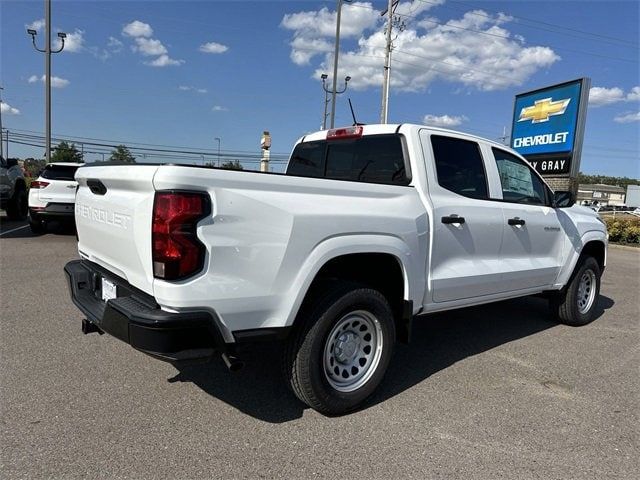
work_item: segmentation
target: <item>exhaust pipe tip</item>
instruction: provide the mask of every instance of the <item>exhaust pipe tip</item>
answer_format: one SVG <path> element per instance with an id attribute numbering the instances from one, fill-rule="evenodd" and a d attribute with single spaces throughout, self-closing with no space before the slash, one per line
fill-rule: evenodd
<path id="1" fill-rule="evenodd" d="M 240 360 L 236 357 L 223 352 L 221 356 L 226 366 L 230 372 L 237 372 L 241 370 L 244 366 L 244 362 Z"/>

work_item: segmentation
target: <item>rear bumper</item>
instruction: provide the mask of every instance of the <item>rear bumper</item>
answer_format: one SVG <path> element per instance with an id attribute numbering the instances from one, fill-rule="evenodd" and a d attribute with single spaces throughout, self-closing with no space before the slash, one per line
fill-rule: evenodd
<path id="1" fill-rule="evenodd" d="M 151 296 L 133 287 L 126 281 L 110 273 L 93 263 L 85 260 L 77 260 L 67 263 L 64 268 L 67 278 L 73 303 L 86 315 L 87 319 L 101 331 L 109 334 L 127 343 L 136 349 L 159 359 L 173 363 L 177 362 L 199 360 L 210 358 L 217 351 L 224 353 L 233 353 L 234 344 L 225 343 L 213 313 L 208 311 L 189 311 L 174 313 L 162 310 Z M 116 284 L 118 297 L 111 299 L 106 302 L 102 300 L 101 286 L 103 276 Z"/>
<path id="2" fill-rule="evenodd" d="M 43 207 L 37 207 L 29 206 L 29 213 L 32 218 L 39 217 L 53 217 L 74 218 L 74 203 L 48 203 Z"/>

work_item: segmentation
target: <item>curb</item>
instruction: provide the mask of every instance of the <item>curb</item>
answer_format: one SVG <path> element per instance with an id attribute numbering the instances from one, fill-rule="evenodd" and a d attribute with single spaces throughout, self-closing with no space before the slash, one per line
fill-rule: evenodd
<path id="1" fill-rule="evenodd" d="M 638 247 L 634 247 L 626 245 L 620 245 L 612 243 L 608 243 L 609 248 L 615 248 L 613 249 L 632 251 L 639 252 L 640 254 L 640 248 Z"/>

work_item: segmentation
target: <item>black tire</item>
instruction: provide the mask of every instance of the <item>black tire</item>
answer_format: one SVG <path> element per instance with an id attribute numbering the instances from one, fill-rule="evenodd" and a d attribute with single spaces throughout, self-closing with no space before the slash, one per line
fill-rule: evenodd
<path id="1" fill-rule="evenodd" d="M 18 187 L 13 196 L 8 202 L 6 211 L 7 215 L 10 220 L 22 220 L 26 219 L 28 211 L 28 207 L 27 196 L 26 191 L 22 188 Z"/>
<path id="2" fill-rule="evenodd" d="M 601 271 L 598 262 L 592 257 L 586 255 L 578 264 L 567 286 L 549 301 L 552 313 L 560 323 L 572 326 L 582 326 L 591 322 L 594 318 L 598 303 L 600 289 Z"/>
<path id="3" fill-rule="evenodd" d="M 30 217 L 29 220 L 29 224 L 31 232 L 35 234 L 42 234 L 46 232 L 46 224 L 41 220 L 36 217 Z"/>
<path id="4" fill-rule="evenodd" d="M 323 292 L 301 310 L 295 330 L 288 340 L 284 355 L 284 373 L 293 391 L 300 400 L 319 412 L 328 415 L 344 414 L 358 407 L 373 393 L 382 380 L 392 356 L 395 339 L 395 328 L 392 311 L 386 298 L 378 291 L 348 282 L 336 281 L 327 285 Z M 343 381 L 343 377 L 327 370 L 324 365 L 330 365 L 333 354 L 336 367 L 343 367 L 342 376 L 349 368 L 349 376 L 354 375 L 347 382 L 362 376 L 351 385 L 336 384 Z M 338 363 L 336 355 L 351 355 L 351 363 Z M 369 360 L 364 359 L 365 355 L 370 355 Z M 372 349 L 374 343 L 379 346 Z M 338 329 L 338 325 L 346 325 Z M 381 346 L 377 343 L 381 338 Z"/>

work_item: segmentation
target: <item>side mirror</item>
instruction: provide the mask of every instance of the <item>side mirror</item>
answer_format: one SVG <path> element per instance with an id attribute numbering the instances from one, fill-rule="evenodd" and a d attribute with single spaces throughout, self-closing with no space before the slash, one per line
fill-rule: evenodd
<path id="1" fill-rule="evenodd" d="M 572 193 L 568 191 L 558 191 L 554 193 L 554 197 L 553 204 L 554 208 L 566 208 L 570 207 L 575 204 L 575 199 Z"/>
<path id="2" fill-rule="evenodd" d="M 10 168 L 15 166 L 18 165 L 18 159 L 16 158 L 7 158 L 6 163 L 7 163 L 7 167 Z"/>

